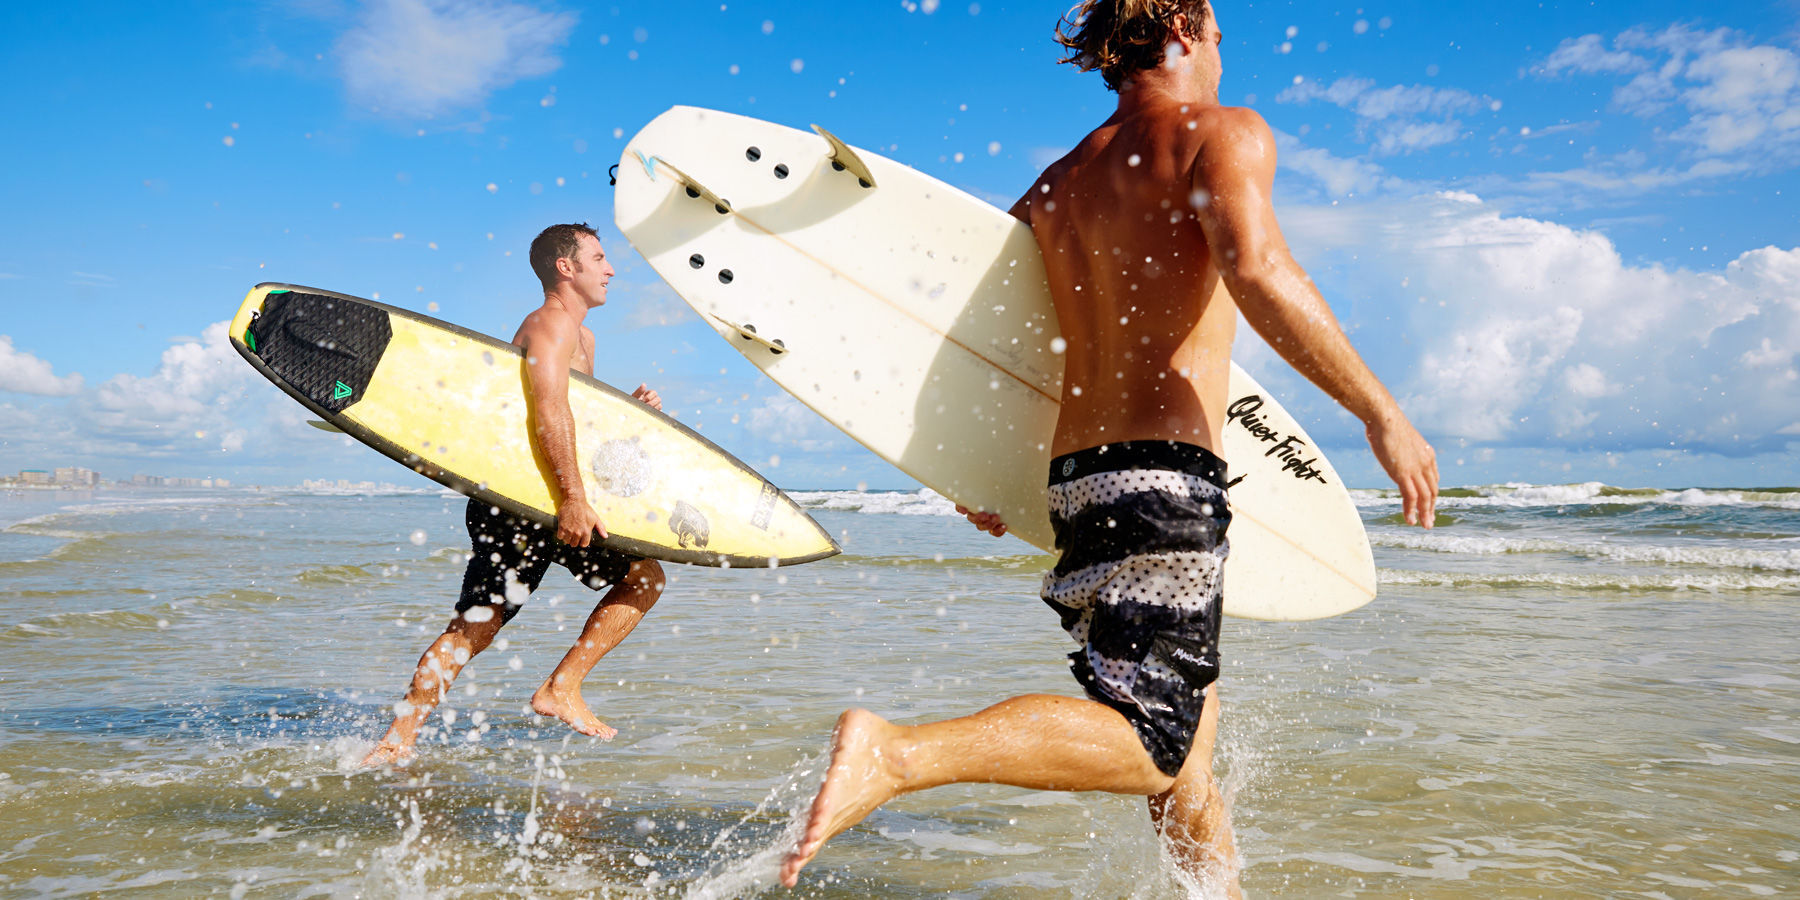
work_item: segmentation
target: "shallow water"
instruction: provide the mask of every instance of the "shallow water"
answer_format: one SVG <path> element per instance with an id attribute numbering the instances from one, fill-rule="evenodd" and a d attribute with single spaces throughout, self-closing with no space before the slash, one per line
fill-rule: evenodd
<path id="1" fill-rule="evenodd" d="M 593 595 L 556 572 L 494 647 L 469 666 L 410 767 L 367 773 L 353 767 L 383 730 L 418 654 L 448 619 L 465 551 L 460 499 L 427 492 L 368 497 L 237 491 L 205 494 L 14 494 L 0 503 L 0 896 L 267 897 L 732 897 L 762 892 L 818 780 L 827 731 L 842 708 L 858 704 L 901 722 L 963 714 L 1018 692 L 1075 693 L 1054 616 L 1034 597 L 1046 559 L 1015 540 L 976 535 L 935 496 L 839 492 L 798 494 L 846 545 L 843 557 L 785 571 L 672 568 L 670 589 L 642 626 L 588 678 L 586 697 L 620 737 L 597 742 L 525 713 L 524 705 L 591 607 Z M 1634 491 L 1574 485 L 1485 487 L 1446 500 L 1443 527 L 1427 534 L 1398 528 L 1391 496 L 1360 493 L 1384 582 L 1379 600 L 1358 613 L 1314 623 L 1227 622 L 1221 769 L 1232 795 L 1247 893 L 1265 896 L 1776 896 L 1800 891 L 1800 687 L 1789 625 L 1800 593 L 1800 492 Z M 831 843 L 802 879 L 801 897 L 1179 897 L 1190 892 L 1169 875 L 1138 798 L 966 785 L 899 799 Z"/>

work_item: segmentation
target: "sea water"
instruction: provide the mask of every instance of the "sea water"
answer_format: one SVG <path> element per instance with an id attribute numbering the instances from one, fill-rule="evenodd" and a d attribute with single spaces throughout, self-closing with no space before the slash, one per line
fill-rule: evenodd
<path id="1" fill-rule="evenodd" d="M 406 767 L 361 771 L 355 766 L 385 729 L 420 652 L 448 621 L 467 551 L 461 499 L 432 489 L 374 495 L 244 491 L 0 495 L 0 897 L 738 897 L 768 891 L 819 780 L 832 721 L 852 705 L 904 722 L 961 715 L 1021 692 L 1078 693 L 1063 661 L 1068 641 L 1035 593 L 1048 558 L 1014 539 L 978 534 L 930 492 L 804 492 L 796 495 L 844 545 L 843 556 L 780 571 L 673 567 L 664 599 L 584 684 L 590 706 L 621 734 L 605 743 L 528 714 L 527 699 L 571 642 L 596 597 L 557 569 L 491 649 L 468 666 Z M 1219 770 L 1229 793 L 1248 894 L 1286 897 L 1795 896 L 1800 881 L 1800 673 L 1793 620 L 1800 603 L 1800 491 L 1623 489 L 1590 485 L 1499 485 L 1449 492 L 1434 531 L 1403 528 L 1391 492 L 1358 492 L 1381 574 L 1380 598 L 1349 616 L 1303 624 L 1226 620 Z M 902 797 L 833 841 L 803 874 L 799 897 L 1175 897 L 1204 892 L 1173 877 L 1138 798 L 972 785 Z"/>

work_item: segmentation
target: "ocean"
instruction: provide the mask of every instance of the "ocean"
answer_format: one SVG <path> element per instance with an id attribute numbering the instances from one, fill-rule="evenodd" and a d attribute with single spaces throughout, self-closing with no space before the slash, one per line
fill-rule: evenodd
<path id="1" fill-rule="evenodd" d="M 738 897 L 764 894 L 818 782 L 834 717 L 854 705 L 902 722 L 961 715 L 1016 693 L 1079 693 L 1063 662 L 1069 643 L 1035 592 L 1049 559 L 1015 539 L 979 535 L 930 492 L 796 492 L 845 548 L 841 557 L 780 571 L 672 567 L 664 599 L 585 683 L 587 702 L 620 736 L 599 742 L 527 713 L 529 695 L 565 650 L 596 597 L 559 570 L 461 679 L 406 768 L 359 772 L 355 765 L 382 734 L 419 654 L 449 618 L 467 551 L 460 498 L 431 489 L 367 495 L 275 491 L 12 493 L 0 502 L 0 897 Z M 1487 486 L 1447 492 L 1436 531 L 1403 528 L 1392 492 L 1357 492 L 1380 570 L 1380 597 L 1352 615 L 1301 624 L 1226 620 L 1219 769 L 1229 795 L 1250 897 L 1747 897 L 1800 895 L 1800 659 L 1792 621 L 1800 605 L 1800 489 L 1630 489 L 1580 484 Z M 1158 898 L 1206 894 L 1171 875 L 1138 798 L 972 785 L 902 797 L 833 841 L 803 874 L 797 897 Z"/>

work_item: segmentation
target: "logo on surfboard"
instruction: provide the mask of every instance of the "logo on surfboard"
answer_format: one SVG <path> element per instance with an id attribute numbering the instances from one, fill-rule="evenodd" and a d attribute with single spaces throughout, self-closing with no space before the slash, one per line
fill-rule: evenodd
<path id="1" fill-rule="evenodd" d="M 1256 414 L 1266 403 L 1260 395 L 1251 394 L 1234 401 L 1227 409 L 1227 421 L 1241 426 L 1254 438 L 1272 445 L 1263 456 L 1276 456 L 1283 461 L 1282 469 L 1301 481 L 1314 480 L 1324 484 L 1329 484 L 1316 464 L 1321 460 L 1315 450 L 1309 459 L 1303 455 L 1312 448 L 1297 435 L 1284 435 L 1269 426 L 1264 418 Z"/>

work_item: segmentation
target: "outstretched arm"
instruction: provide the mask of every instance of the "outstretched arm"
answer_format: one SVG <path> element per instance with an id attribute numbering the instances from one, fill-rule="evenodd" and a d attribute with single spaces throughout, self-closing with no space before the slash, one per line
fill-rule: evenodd
<path id="1" fill-rule="evenodd" d="M 1261 117 L 1248 110 L 1230 110 L 1231 119 L 1202 147 L 1192 175 L 1196 212 L 1207 239 L 1214 264 L 1248 323 L 1289 363 L 1363 422 L 1374 454 L 1401 490 L 1407 523 L 1432 527 L 1439 479 L 1433 449 L 1412 426 L 1390 394 L 1363 362 L 1310 278 L 1293 259 L 1275 219 L 1271 198 L 1276 156 L 1272 133 Z"/>
<path id="2" fill-rule="evenodd" d="M 536 424 L 534 440 L 550 465 L 559 491 L 557 538 L 574 547 L 587 547 L 596 531 L 602 539 L 608 535 L 603 524 L 587 500 L 576 449 L 575 423 L 568 399 L 569 359 L 578 337 L 572 322 L 560 323 L 547 318 L 559 314 L 542 310 L 532 314 L 520 331 L 518 341 L 526 356 L 528 385 Z"/>

